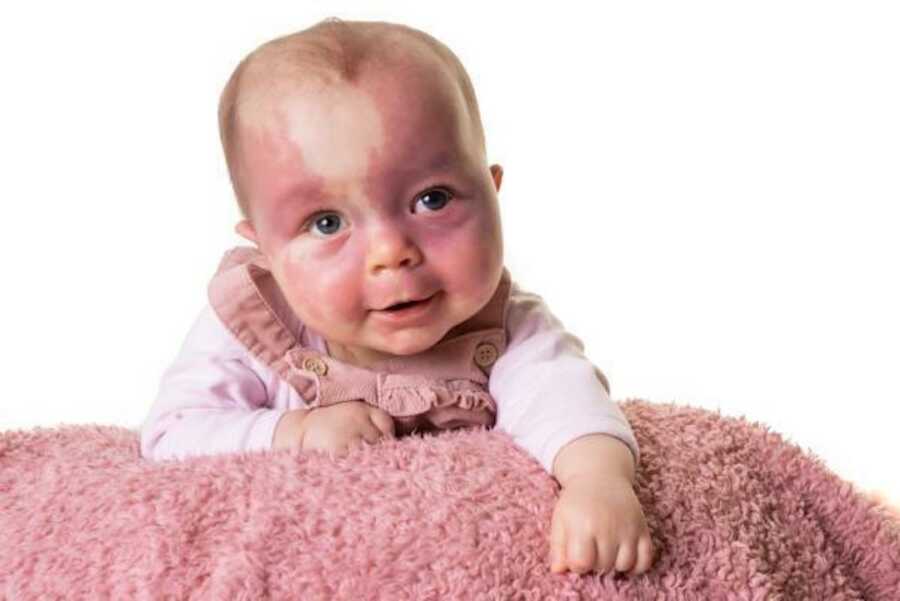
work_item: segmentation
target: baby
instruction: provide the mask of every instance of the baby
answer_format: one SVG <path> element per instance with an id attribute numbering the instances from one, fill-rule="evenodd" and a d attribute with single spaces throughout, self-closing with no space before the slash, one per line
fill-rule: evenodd
<path id="1" fill-rule="evenodd" d="M 543 465 L 562 485 L 551 523 L 551 570 L 646 572 L 653 561 L 650 534 L 633 486 L 640 451 L 629 424 L 609 395 L 605 376 L 585 358 L 581 341 L 565 330 L 537 295 L 521 290 L 504 266 L 498 197 L 503 171 L 499 165 L 487 166 L 484 134 L 473 87 L 459 59 L 443 44 L 419 30 L 386 22 L 341 21 L 333 18 L 260 46 L 240 63 L 222 93 L 219 115 L 222 143 L 241 215 L 235 231 L 253 244 L 228 251 L 209 285 L 210 304 L 199 315 L 174 363 L 164 373 L 157 398 L 141 430 L 141 453 L 152 460 L 257 449 L 301 449 L 343 454 L 350 446 L 430 430 L 497 425 Z"/>

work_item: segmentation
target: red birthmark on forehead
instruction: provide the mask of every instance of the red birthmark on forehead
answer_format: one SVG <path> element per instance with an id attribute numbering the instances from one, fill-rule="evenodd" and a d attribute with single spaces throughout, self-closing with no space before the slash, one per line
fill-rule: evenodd
<path id="1" fill-rule="evenodd" d="M 273 220 L 277 222 L 287 217 L 286 211 L 291 211 L 296 208 L 296 202 L 288 202 L 294 199 L 317 199 L 324 195 L 327 182 L 325 178 L 311 171 L 306 164 L 302 148 L 290 138 L 285 131 L 271 128 L 263 129 L 258 128 L 249 132 L 245 137 L 243 149 L 243 181 L 245 189 L 251 199 L 255 210 L 262 219 L 268 221 Z"/>
<path id="2" fill-rule="evenodd" d="M 263 113 L 257 112 L 261 126 L 248 133 L 247 162 L 253 197 L 274 222 L 288 220 L 308 204 L 343 200 L 353 195 L 367 199 L 388 198 L 405 186 L 413 186 L 412 180 L 463 169 L 469 158 L 467 128 L 460 126 L 468 119 L 453 94 L 459 92 L 451 87 L 434 85 L 433 81 L 411 81 L 408 74 L 371 78 L 364 83 L 336 85 L 318 94 L 284 94 Z"/>

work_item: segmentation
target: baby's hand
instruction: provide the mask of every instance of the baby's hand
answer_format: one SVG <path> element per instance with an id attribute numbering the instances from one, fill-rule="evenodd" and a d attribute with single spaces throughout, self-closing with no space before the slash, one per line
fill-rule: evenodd
<path id="1" fill-rule="evenodd" d="M 274 449 L 297 447 L 307 450 L 323 450 L 332 455 L 343 456 L 347 449 L 363 440 L 369 443 L 374 443 L 384 437 L 393 438 L 395 435 L 393 418 L 386 412 L 363 401 L 353 400 L 317 408 L 292 411 L 282 417 L 277 426 L 273 444 Z"/>
<path id="2" fill-rule="evenodd" d="M 594 570 L 604 573 L 614 567 L 617 571 L 640 575 L 648 570 L 653 560 L 653 553 L 649 530 L 639 502 L 629 481 L 622 477 L 596 478 L 586 477 L 566 482 L 555 507 L 551 524 L 551 571 L 562 572 L 568 569 L 581 574 Z"/>

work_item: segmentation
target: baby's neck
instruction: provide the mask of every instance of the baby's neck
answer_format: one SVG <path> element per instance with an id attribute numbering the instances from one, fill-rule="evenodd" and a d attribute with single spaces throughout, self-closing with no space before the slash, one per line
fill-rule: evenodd
<path id="1" fill-rule="evenodd" d="M 369 349 L 352 349 L 339 343 L 326 340 L 326 346 L 329 356 L 343 362 L 357 367 L 369 369 L 378 364 L 394 357 L 393 355 Z"/>

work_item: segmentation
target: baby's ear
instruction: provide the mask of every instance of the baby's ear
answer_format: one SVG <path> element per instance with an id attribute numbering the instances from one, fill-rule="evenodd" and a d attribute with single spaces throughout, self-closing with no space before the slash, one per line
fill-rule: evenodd
<path id="1" fill-rule="evenodd" d="M 255 230 L 251 222 L 245 219 L 237 223 L 235 227 L 235 232 L 239 235 L 251 242 L 258 248 L 258 242 Z"/>
<path id="2" fill-rule="evenodd" d="M 495 190 L 499 192 L 502 180 L 503 172 L 502 168 L 499 164 L 491 165 L 490 169 L 495 186 Z"/>

